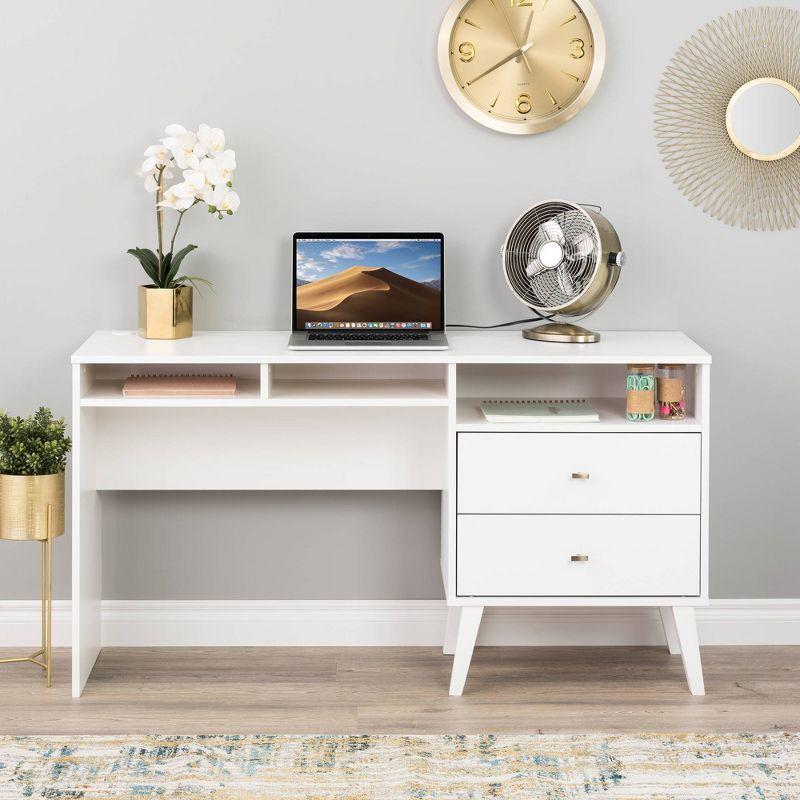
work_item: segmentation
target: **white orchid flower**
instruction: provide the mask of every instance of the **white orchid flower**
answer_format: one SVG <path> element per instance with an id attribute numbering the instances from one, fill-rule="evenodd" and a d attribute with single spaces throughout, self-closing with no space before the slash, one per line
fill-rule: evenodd
<path id="1" fill-rule="evenodd" d="M 195 198 L 204 199 L 206 189 L 210 187 L 203 172 L 195 170 L 187 170 L 183 171 L 184 183 L 187 189 L 191 189 Z"/>
<path id="2" fill-rule="evenodd" d="M 158 187 L 158 182 L 156 176 L 159 167 L 154 167 L 149 170 L 145 170 L 142 168 L 136 170 L 137 176 L 144 178 L 144 187 L 150 194 L 156 191 Z M 168 169 L 164 169 L 163 174 L 163 179 L 169 179 L 173 177 L 172 171 Z"/>
<path id="3" fill-rule="evenodd" d="M 179 124 L 174 123 L 169 125 L 165 128 L 165 132 L 168 137 L 178 137 L 186 133 L 187 129 L 183 126 Z"/>
<path id="4" fill-rule="evenodd" d="M 202 191 L 200 194 L 200 199 L 209 206 L 213 205 L 212 204 L 212 200 L 214 192 L 214 187 L 210 183 L 206 182 Z"/>
<path id="5" fill-rule="evenodd" d="M 215 186 L 222 184 L 226 184 L 232 180 L 233 171 L 237 168 L 235 152 L 229 149 L 223 152 L 215 158 L 205 158 L 201 164 L 201 168 L 205 173 L 209 182 Z"/>
<path id="6" fill-rule="evenodd" d="M 157 180 L 156 175 L 160 170 L 164 170 L 164 177 L 172 177 L 172 173 L 166 169 L 172 162 L 172 156 L 168 148 L 162 144 L 156 144 L 147 148 L 144 153 L 145 159 L 136 173 L 140 177 L 144 177 L 144 185 L 146 190 L 151 193 L 156 191 L 157 187 Z"/>
<path id="7" fill-rule="evenodd" d="M 208 193 L 206 201 L 212 211 L 216 211 L 220 214 L 235 214 L 239 207 L 240 203 L 240 199 L 237 193 L 231 190 L 224 184 L 216 185 L 212 192 Z"/>
<path id="8" fill-rule="evenodd" d="M 184 172 L 184 181 L 175 185 L 173 188 L 174 193 L 180 201 L 191 200 L 193 205 L 198 193 L 201 193 L 205 185 L 205 178 L 201 173 L 188 170 Z"/>
<path id="9" fill-rule="evenodd" d="M 206 149 L 207 153 L 215 156 L 220 154 L 224 151 L 225 141 L 225 136 L 223 130 L 219 128 L 212 128 L 204 123 L 199 126 L 198 133 L 198 138 L 200 142 Z"/>
<path id="10" fill-rule="evenodd" d="M 164 190 L 163 198 L 157 205 L 163 208 L 176 208 L 179 199 L 174 190 L 174 186 Z"/>
<path id="11" fill-rule="evenodd" d="M 159 207 L 170 208 L 180 211 L 186 210 L 192 206 L 195 200 L 193 187 L 183 182 L 174 185 L 165 189 L 163 199 L 158 205 Z"/>
<path id="12" fill-rule="evenodd" d="M 147 148 L 144 153 L 145 159 L 141 168 L 144 173 L 152 172 L 159 167 L 165 167 L 172 161 L 172 156 L 169 149 L 163 144 L 155 144 Z"/>
<path id="13" fill-rule="evenodd" d="M 177 166 L 182 170 L 189 169 L 195 170 L 199 168 L 199 160 L 205 153 L 205 148 L 198 140 L 196 134 L 190 131 L 186 131 L 177 136 L 168 136 L 161 141 L 170 151 L 174 157 Z M 169 126 L 170 129 L 176 126 Z"/>

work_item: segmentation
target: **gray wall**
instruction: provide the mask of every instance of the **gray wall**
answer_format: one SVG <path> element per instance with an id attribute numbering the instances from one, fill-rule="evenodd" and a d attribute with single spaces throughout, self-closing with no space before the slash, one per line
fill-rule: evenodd
<path id="1" fill-rule="evenodd" d="M 715 355 L 712 497 L 712 594 L 716 597 L 800 597 L 797 509 L 798 377 L 795 322 L 800 232 L 750 233 L 725 227 L 692 207 L 676 190 L 659 162 L 652 129 L 653 98 L 662 70 L 682 40 L 711 18 L 743 5 L 725 0 L 688 1 L 596 0 L 610 42 L 607 71 L 596 97 L 585 111 L 561 130 L 535 137 L 508 137 L 485 130 L 461 114 L 444 91 L 435 62 L 435 43 L 447 0 L 369 0 L 211 3 L 207 1 L 7 3 L 0 35 L 2 199 L 2 287 L 0 297 L 0 406 L 19 414 L 43 403 L 69 413 L 69 355 L 93 329 L 133 327 L 138 268 L 124 249 L 153 241 L 149 200 L 133 175 L 142 151 L 169 121 L 194 126 L 204 121 L 223 127 L 240 160 L 237 187 L 244 201 L 237 217 L 219 224 L 201 213 L 186 218 L 184 239 L 202 246 L 191 258 L 193 272 L 214 279 L 218 290 L 197 303 L 198 329 L 279 329 L 289 325 L 290 234 L 297 229 L 442 229 L 449 239 L 449 319 L 487 324 L 525 314 L 507 290 L 498 270 L 498 249 L 509 222 L 534 201 L 555 196 L 601 204 L 620 232 L 631 263 L 617 292 L 592 323 L 605 328 L 684 330 Z M 107 597 L 410 598 L 442 596 L 436 570 L 438 508 L 435 496 L 222 496 L 105 497 Z M 36 553 L 24 545 L 1 544 L 0 598 L 35 598 Z M 58 543 L 57 596 L 69 596 L 68 541 Z M 265 564 L 263 581 L 252 565 Z"/>

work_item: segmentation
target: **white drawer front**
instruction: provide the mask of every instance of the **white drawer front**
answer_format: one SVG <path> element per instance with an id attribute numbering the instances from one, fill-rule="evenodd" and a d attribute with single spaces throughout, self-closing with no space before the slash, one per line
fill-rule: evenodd
<path id="1" fill-rule="evenodd" d="M 679 433 L 588 434 L 584 433 L 460 433 L 458 437 L 458 509 L 459 513 L 646 514 L 699 514 L 701 510 L 701 434 Z"/>
<path id="2" fill-rule="evenodd" d="M 458 596 L 509 597 L 695 596 L 700 594 L 700 516 L 573 516 L 523 515 L 509 516 L 459 515 L 457 532 L 457 592 Z M 589 559 L 573 561 L 573 557 Z"/>

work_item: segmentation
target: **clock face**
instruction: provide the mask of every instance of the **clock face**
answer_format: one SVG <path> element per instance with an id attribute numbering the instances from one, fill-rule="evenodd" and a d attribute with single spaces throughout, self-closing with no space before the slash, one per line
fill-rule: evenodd
<path id="1" fill-rule="evenodd" d="M 549 130 L 569 120 L 586 105 L 599 84 L 605 60 L 605 39 L 599 18 L 588 0 L 456 0 L 445 18 L 439 40 L 439 64 L 446 86 L 460 107 L 472 118 L 493 129 L 508 133 L 528 134 Z"/>

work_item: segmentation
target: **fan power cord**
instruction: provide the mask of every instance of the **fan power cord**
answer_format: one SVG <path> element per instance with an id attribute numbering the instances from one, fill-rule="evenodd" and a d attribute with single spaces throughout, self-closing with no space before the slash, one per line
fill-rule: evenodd
<path id="1" fill-rule="evenodd" d="M 524 324 L 534 322 L 543 321 L 551 318 L 538 316 L 536 317 L 498 324 L 485 326 L 478 325 L 458 324 L 447 324 L 447 328 L 460 328 L 473 329 L 488 330 L 509 327 L 515 325 Z"/>

